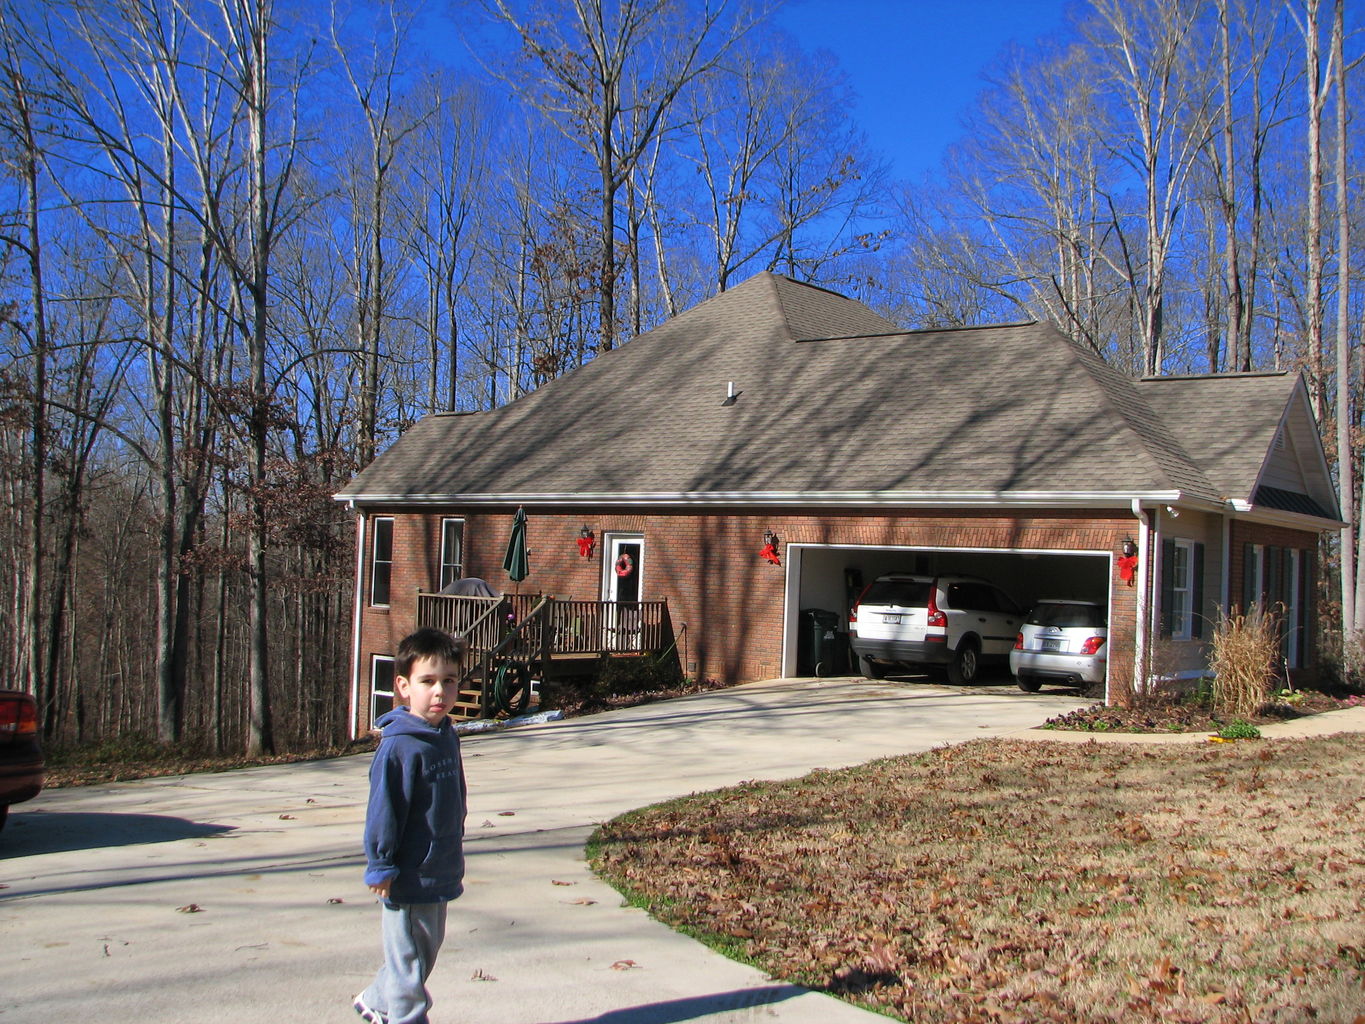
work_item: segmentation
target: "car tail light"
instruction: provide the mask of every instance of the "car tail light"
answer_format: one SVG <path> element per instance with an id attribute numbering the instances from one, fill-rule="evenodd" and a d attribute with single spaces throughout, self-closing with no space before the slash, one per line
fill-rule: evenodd
<path id="1" fill-rule="evenodd" d="M 0 737 L 11 738 L 17 736 L 31 737 L 37 734 L 37 721 L 35 705 L 28 700 L 11 698 L 0 698 Z"/>
<path id="2" fill-rule="evenodd" d="M 1085 640 L 1079 652 L 1084 655 L 1094 655 L 1105 642 L 1105 638 L 1098 636 L 1091 636 Z"/>
<path id="3" fill-rule="evenodd" d="M 936 604 L 935 589 L 931 586 L 928 599 L 926 627 L 947 627 L 947 622 L 946 614 L 939 609 Z"/>
<path id="4" fill-rule="evenodd" d="M 872 584 L 867 584 L 860 593 L 848 615 L 848 623 L 851 630 L 857 623 L 857 616 L 858 608 L 869 589 L 871 589 Z"/>
<path id="5" fill-rule="evenodd" d="M 1015 650 L 1023 650 L 1023 635 L 1020 631 L 1016 636 L 1014 647 Z"/>

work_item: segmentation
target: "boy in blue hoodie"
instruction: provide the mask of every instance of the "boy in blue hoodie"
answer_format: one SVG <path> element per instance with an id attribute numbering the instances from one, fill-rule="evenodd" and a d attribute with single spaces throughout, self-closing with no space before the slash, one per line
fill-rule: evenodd
<path id="1" fill-rule="evenodd" d="M 364 882 L 381 900 L 383 963 L 371 985 L 354 998 L 354 1009 L 369 1024 L 427 1024 L 431 998 L 425 986 L 444 938 L 447 903 L 461 895 L 464 870 L 463 835 L 466 806 L 466 788 L 458 738 L 447 715 L 456 694 L 466 647 L 464 640 L 434 628 L 422 628 L 402 640 L 395 655 L 395 694 L 406 703 L 376 721 L 383 733 L 370 770 L 370 790 L 364 836 L 367 865 Z"/>

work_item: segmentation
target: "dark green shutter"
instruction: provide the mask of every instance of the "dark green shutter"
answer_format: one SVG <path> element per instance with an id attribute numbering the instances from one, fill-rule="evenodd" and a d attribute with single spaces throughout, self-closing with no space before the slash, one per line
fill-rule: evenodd
<path id="1" fill-rule="evenodd" d="M 1194 639 L 1202 638 L 1204 631 L 1203 598 L 1204 590 L 1204 543 L 1196 542 L 1193 546 L 1191 573 L 1191 590 L 1192 594 L 1191 613 L 1191 634 Z"/>
<path id="2" fill-rule="evenodd" d="M 1282 591 L 1283 573 L 1282 569 L 1283 549 L 1267 545 L 1264 550 L 1265 567 L 1264 610 L 1268 612 L 1276 610 L 1275 606 L 1281 601 L 1283 596 Z"/>
<path id="3" fill-rule="evenodd" d="M 1173 538 L 1163 538 L 1161 549 L 1160 588 L 1160 598 L 1158 616 L 1158 625 L 1159 635 L 1164 638 L 1169 638 L 1172 634 L 1170 615 L 1173 599 L 1173 569 L 1175 542 Z"/>
<path id="4" fill-rule="evenodd" d="M 1249 611 L 1257 596 L 1253 592 L 1253 582 L 1255 575 L 1255 558 L 1254 545 L 1248 542 L 1244 544 L 1242 587 L 1242 603 L 1241 610 L 1244 614 Z"/>

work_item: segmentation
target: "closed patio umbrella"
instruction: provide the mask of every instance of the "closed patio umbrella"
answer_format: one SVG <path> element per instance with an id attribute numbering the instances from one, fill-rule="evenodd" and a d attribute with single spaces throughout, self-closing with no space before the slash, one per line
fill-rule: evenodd
<path id="1" fill-rule="evenodd" d="M 529 573 L 529 558 L 526 541 L 526 528 L 527 518 L 523 507 L 517 507 L 503 565 L 511 580 L 519 584 Z"/>

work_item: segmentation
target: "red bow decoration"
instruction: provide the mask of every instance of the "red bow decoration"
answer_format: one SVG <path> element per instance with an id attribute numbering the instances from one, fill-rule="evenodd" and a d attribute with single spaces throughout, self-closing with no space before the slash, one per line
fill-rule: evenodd
<path id="1" fill-rule="evenodd" d="M 591 557 L 595 541 L 593 537 L 581 537 L 577 539 L 580 556 L 585 557 Z"/>
<path id="2" fill-rule="evenodd" d="M 1135 573 L 1135 569 L 1138 561 L 1138 556 L 1134 555 L 1130 556 L 1120 557 L 1117 562 L 1120 579 L 1125 582 L 1132 587 Z"/>
<path id="3" fill-rule="evenodd" d="M 780 556 L 774 543 L 769 543 L 764 545 L 760 552 L 761 556 L 772 564 L 781 566 Z"/>

